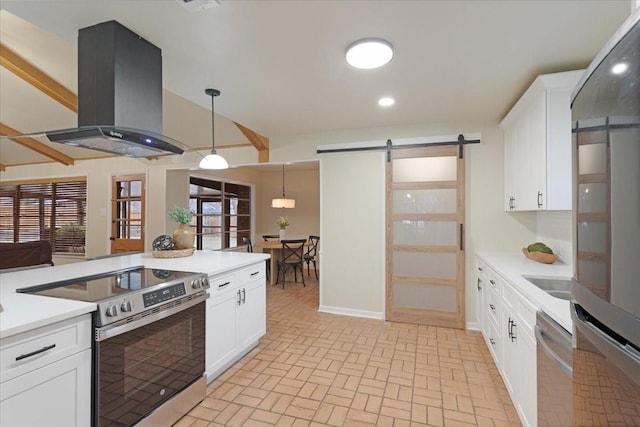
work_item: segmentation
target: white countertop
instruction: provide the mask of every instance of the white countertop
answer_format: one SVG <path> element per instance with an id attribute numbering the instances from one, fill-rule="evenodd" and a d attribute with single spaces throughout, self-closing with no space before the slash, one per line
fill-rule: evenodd
<path id="1" fill-rule="evenodd" d="M 553 297 L 537 287 L 521 276 L 525 275 L 540 277 L 570 279 L 573 275 L 572 267 L 561 262 L 557 262 L 553 264 L 545 264 L 537 262 L 525 257 L 522 253 L 512 252 L 485 252 L 481 251 L 475 254 L 497 273 L 506 280 L 535 305 L 551 317 L 569 332 L 572 332 L 572 321 L 570 315 L 570 301 Z"/>
<path id="2" fill-rule="evenodd" d="M 3 338 L 70 318 L 96 310 L 96 304 L 92 303 L 26 294 L 16 293 L 16 289 L 112 271 L 139 265 L 152 268 L 206 273 L 210 276 L 247 266 L 269 258 L 269 254 L 238 252 L 208 251 L 195 251 L 194 256 L 179 258 L 154 258 L 150 253 L 127 255 L 117 257 L 7 273 L 0 273 L 0 303 L 3 309 L 0 313 L 0 338 Z"/>

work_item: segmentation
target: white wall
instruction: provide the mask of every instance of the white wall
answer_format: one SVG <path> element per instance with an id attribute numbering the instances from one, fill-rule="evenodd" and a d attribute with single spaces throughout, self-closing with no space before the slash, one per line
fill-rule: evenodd
<path id="1" fill-rule="evenodd" d="M 537 213 L 537 230 L 536 241 L 543 242 L 553 250 L 559 257 L 560 261 L 568 265 L 573 266 L 573 242 L 575 238 L 575 233 L 572 215 L 572 211 L 554 211 L 544 212 L 542 211 Z"/>
<path id="2" fill-rule="evenodd" d="M 364 152 L 364 153 L 334 154 L 323 156 L 321 162 L 321 235 L 322 245 L 320 251 L 321 270 L 320 281 L 320 311 L 384 319 L 385 256 L 385 152 Z"/>

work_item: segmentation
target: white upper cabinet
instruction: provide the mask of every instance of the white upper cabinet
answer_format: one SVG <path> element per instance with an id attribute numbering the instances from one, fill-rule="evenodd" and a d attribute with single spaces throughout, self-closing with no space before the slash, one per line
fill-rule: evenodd
<path id="1" fill-rule="evenodd" d="M 534 82 L 502 121 L 500 125 L 504 132 L 505 155 L 504 160 L 504 187 L 505 211 L 561 210 L 572 210 L 571 120 L 570 101 L 571 93 L 584 70 L 572 71 L 538 76 Z"/>

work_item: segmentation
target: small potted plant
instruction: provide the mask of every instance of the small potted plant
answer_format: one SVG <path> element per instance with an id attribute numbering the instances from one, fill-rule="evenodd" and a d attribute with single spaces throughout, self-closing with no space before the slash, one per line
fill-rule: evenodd
<path id="1" fill-rule="evenodd" d="M 280 240 L 281 240 L 285 239 L 286 227 L 290 225 L 289 221 L 287 217 L 282 216 L 278 218 L 277 217 L 276 223 L 279 227 L 280 231 L 279 229 Z"/>
<path id="2" fill-rule="evenodd" d="M 185 208 L 177 206 L 170 209 L 169 214 L 170 218 L 177 222 L 179 225 L 177 229 L 173 232 L 173 238 L 177 249 L 189 249 L 194 248 L 195 232 L 189 225 L 193 216 L 192 212 Z"/>

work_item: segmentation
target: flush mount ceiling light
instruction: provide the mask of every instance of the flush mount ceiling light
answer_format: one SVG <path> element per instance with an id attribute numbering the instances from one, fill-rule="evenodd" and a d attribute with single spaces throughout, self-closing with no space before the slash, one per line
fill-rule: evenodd
<path id="1" fill-rule="evenodd" d="M 378 105 L 384 107 L 386 107 L 394 105 L 395 101 L 393 98 L 389 97 L 383 97 L 378 100 Z"/>
<path id="2" fill-rule="evenodd" d="M 272 199 L 271 208 L 295 208 L 295 199 L 286 198 L 285 193 L 284 165 L 283 163 L 282 168 L 282 198 L 276 198 Z"/>
<path id="3" fill-rule="evenodd" d="M 387 63 L 392 59 L 393 55 L 392 45 L 388 42 L 382 39 L 372 38 L 366 38 L 354 42 L 347 48 L 346 57 L 347 62 L 355 68 L 366 69 L 370 69 L 377 68 Z"/>
<path id="4" fill-rule="evenodd" d="M 207 95 L 211 96 L 212 102 L 212 149 L 210 153 L 200 161 L 199 166 L 202 169 L 210 169 L 215 170 L 226 169 L 229 167 L 227 162 L 222 156 L 218 155 L 215 149 L 215 145 L 214 108 L 214 98 L 220 95 L 220 91 L 216 89 L 206 89 L 205 92 Z"/>

